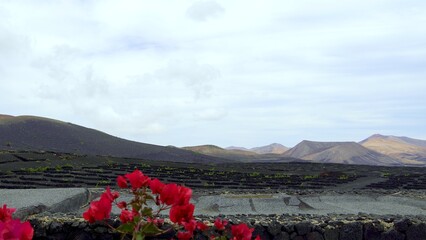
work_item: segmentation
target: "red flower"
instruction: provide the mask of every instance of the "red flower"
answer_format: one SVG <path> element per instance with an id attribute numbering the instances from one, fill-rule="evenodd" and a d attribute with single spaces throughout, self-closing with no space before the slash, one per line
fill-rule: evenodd
<path id="1" fill-rule="evenodd" d="M 125 177 L 121 176 L 118 176 L 117 179 L 117 185 L 121 188 L 126 188 L 128 187 L 127 180 L 126 181 Z"/>
<path id="2" fill-rule="evenodd" d="M 151 219 L 153 218 L 148 218 L 147 221 L 152 223 L 158 227 L 161 227 L 164 223 L 164 219 L 159 218 Z"/>
<path id="3" fill-rule="evenodd" d="M 161 191 L 162 193 L 164 186 L 165 188 L 165 184 L 161 182 L 161 181 L 156 178 L 150 181 L 150 188 L 153 194 L 161 194 Z"/>
<path id="4" fill-rule="evenodd" d="M 170 220 L 175 223 L 189 222 L 190 221 L 193 219 L 193 214 L 195 207 L 193 204 L 189 204 L 185 205 L 174 205 L 170 210 L 170 214 L 169 212 L 170 218 Z"/>
<path id="5" fill-rule="evenodd" d="M 124 209 L 124 211 L 123 209 L 120 215 L 120 219 L 123 224 L 124 224 L 130 221 L 133 221 L 134 215 L 132 211 L 129 211 Z"/>
<path id="6" fill-rule="evenodd" d="M 185 231 L 183 232 L 178 232 L 177 236 L 178 238 L 178 240 L 189 240 L 193 237 L 193 233 L 191 232 Z"/>
<path id="7" fill-rule="evenodd" d="M 138 188 L 144 187 L 149 185 L 150 179 L 150 178 L 144 175 L 141 171 L 136 169 L 132 173 L 128 174 L 125 174 L 125 177 L 129 180 L 133 190 L 140 189 Z"/>
<path id="8" fill-rule="evenodd" d="M 232 240 L 251 240 L 252 235 L 252 231 L 253 233 L 254 229 L 248 227 L 246 224 L 242 223 L 240 224 L 231 226 L 231 229 L 233 237 Z"/>
<path id="9" fill-rule="evenodd" d="M 168 205 L 172 205 L 176 202 L 176 198 L 178 194 L 178 188 L 177 184 L 169 184 L 165 185 L 160 195 L 160 202 L 164 203 Z"/>
<path id="10" fill-rule="evenodd" d="M 117 198 L 119 197 L 119 193 L 117 191 L 111 192 L 109 185 L 106 189 L 106 190 L 103 194 L 102 192 L 101 198 L 105 198 L 110 200 L 112 202 Z"/>
<path id="11" fill-rule="evenodd" d="M 219 218 L 217 218 L 214 223 L 215 228 L 220 231 L 221 231 L 225 230 L 225 226 L 229 223 L 228 222 L 227 220 L 223 220 L 223 221 Z"/>
<path id="12" fill-rule="evenodd" d="M 177 200 L 176 198 L 175 204 L 180 205 L 184 205 L 188 204 L 191 198 L 192 194 L 192 190 L 189 188 L 183 186 L 179 186 L 178 189 L 178 193 Z"/>
<path id="13" fill-rule="evenodd" d="M 8 220 L 10 221 L 2 222 L 0 220 L 0 239 L 3 240 L 31 240 L 33 237 L 34 230 L 33 229 L 29 222 L 26 222 L 22 223 L 18 220 Z"/>
<path id="14" fill-rule="evenodd" d="M 116 204 L 118 208 L 123 209 L 127 207 L 127 203 L 124 201 L 122 201 Z"/>
<path id="15" fill-rule="evenodd" d="M 112 209 L 112 203 L 115 198 L 115 195 L 113 195 L 108 187 L 106 191 L 101 196 L 99 200 L 100 201 L 95 201 L 91 202 L 89 209 L 85 212 L 83 214 L 84 219 L 85 219 L 91 223 L 92 223 L 98 220 L 108 219 L 110 217 L 110 213 Z"/>
<path id="16" fill-rule="evenodd" d="M 14 208 L 7 208 L 7 205 L 5 204 L 4 203 L 3 208 L 0 208 L 0 221 L 7 221 L 12 219 L 12 214 L 17 210 Z"/>
<path id="17" fill-rule="evenodd" d="M 208 229 L 209 228 L 205 223 L 201 222 L 197 222 L 197 229 L 201 230 L 199 231 L 204 231 Z"/>
<path id="18" fill-rule="evenodd" d="M 256 240 L 261 240 L 260 235 L 257 235 L 255 239 Z"/>
<path id="19" fill-rule="evenodd" d="M 190 220 L 189 222 L 183 223 L 184 229 L 189 232 L 194 232 L 197 226 L 197 222 L 194 220 Z"/>
<path id="20" fill-rule="evenodd" d="M 154 219 L 154 221 L 153 221 L 155 225 L 160 226 L 162 226 L 164 223 L 164 219 L 162 219 L 156 218 L 158 219 Z"/>

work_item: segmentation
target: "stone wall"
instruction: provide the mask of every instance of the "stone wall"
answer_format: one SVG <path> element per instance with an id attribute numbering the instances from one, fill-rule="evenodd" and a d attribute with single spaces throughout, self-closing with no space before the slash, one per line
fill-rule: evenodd
<path id="1" fill-rule="evenodd" d="M 231 223 L 237 223 L 244 222 L 255 229 L 253 236 L 260 235 L 261 239 L 290 240 L 426 240 L 426 219 L 419 217 L 413 217 L 409 218 L 399 217 L 374 218 L 358 216 L 346 217 L 303 217 L 252 216 L 233 216 L 223 217 L 230 220 Z M 120 235 L 115 233 L 104 223 L 89 224 L 80 218 L 76 217 L 46 217 L 32 217 L 30 221 L 35 230 L 35 240 L 39 239 L 88 240 L 100 239 L 111 240 L 120 239 Z M 171 239 L 176 233 L 174 230 L 161 237 L 161 239 Z M 109 220 L 108 224 L 115 227 L 119 225 L 119 221 L 115 220 Z M 208 239 L 208 237 L 200 233 L 196 233 L 196 239 Z M 200 219 L 213 222 L 214 218 L 205 217 Z"/>

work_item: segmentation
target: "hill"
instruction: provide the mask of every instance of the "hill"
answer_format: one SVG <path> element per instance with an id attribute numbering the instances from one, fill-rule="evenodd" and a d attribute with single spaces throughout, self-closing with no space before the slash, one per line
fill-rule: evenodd
<path id="1" fill-rule="evenodd" d="M 265 146 L 257 147 L 256 147 L 248 149 L 243 147 L 231 146 L 226 148 L 226 150 L 239 150 L 253 152 L 259 154 L 281 154 L 287 151 L 289 148 L 277 143 L 273 143 Z"/>
<path id="2" fill-rule="evenodd" d="M 284 156 L 308 160 L 313 162 L 330 163 L 338 163 L 364 165 L 387 165 L 385 166 L 402 165 L 399 161 L 393 158 L 377 152 L 366 148 L 355 142 L 317 142 L 304 140 L 291 149 L 284 153 Z"/>
<path id="3" fill-rule="evenodd" d="M 364 140 L 359 143 L 365 147 L 400 160 L 404 164 L 426 164 L 426 141 L 406 137 L 386 136 L 378 134 L 375 134 Z"/>
<path id="4" fill-rule="evenodd" d="M 166 147 L 127 140 L 109 135 L 103 132 L 73 124 L 46 118 L 31 116 L 20 116 L 16 117 L 7 115 L 0 115 L 0 150 L 50 151 L 94 155 L 98 155 L 156 160 L 160 160 L 182 162 L 196 162 L 211 163 L 226 162 L 226 160 L 204 155 L 181 149 L 172 147 Z"/>
<path id="5" fill-rule="evenodd" d="M 268 153 L 277 154 L 282 154 L 288 150 L 289 148 L 277 143 L 274 143 L 272 144 L 260 147 L 251 148 L 250 150 L 259 154 L 270 154 Z"/>
<path id="6" fill-rule="evenodd" d="M 249 150 L 239 150 L 242 148 L 236 147 L 232 149 L 226 149 L 213 145 L 201 145 L 199 146 L 195 146 L 183 147 L 183 149 L 193 151 L 198 153 L 216 157 L 221 158 L 238 161 L 245 162 L 253 162 L 280 161 L 286 162 L 295 160 L 293 159 L 286 158 L 279 154 L 259 154 Z"/>

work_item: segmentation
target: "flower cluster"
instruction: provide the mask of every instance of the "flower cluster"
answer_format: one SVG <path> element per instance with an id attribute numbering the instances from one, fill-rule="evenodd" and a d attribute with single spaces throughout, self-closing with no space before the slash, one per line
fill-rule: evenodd
<path id="1" fill-rule="evenodd" d="M 138 170 L 132 171 L 134 172 L 117 177 L 117 185 L 122 189 L 127 189 L 132 193 L 134 197 L 130 202 L 118 201 L 119 192 L 111 192 L 109 186 L 106 190 L 100 197 L 99 201 L 93 201 L 87 211 L 83 213 L 83 218 L 92 223 L 96 221 L 109 219 L 113 203 L 122 211 L 120 215 L 121 225 L 115 230 L 124 235 L 132 235 L 134 239 L 142 239 L 146 236 L 156 236 L 172 229 L 163 230 L 160 226 L 163 226 L 164 220 L 160 218 L 160 212 L 169 210 L 169 218 L 176 226 L 180 226 L 181 230 L 177 234 L 178 240 L 188 240 L 194 238 L 194 233 L 199 232 L 206 232 L 210 230 L 207 224 L 203 222 L 196 221 L 193 216 L 195 206 L 190 202 L 192 195 L 192 189 L 173 183 L 166 184 L 155 178 L 153 180 Z M 253 229 L 251 229 L 245 224 L 236 225 L 229 227 L 226 220 L 217 219 L 214 223 L 216 230 L 210 232 L 211 239 L 227 239 L 227 231 L 232 233 L 231 240 L 251 240 Z M 150 200 L 157 208 L 147 207 Z"/>
<path id="2" fill-rule="evenodd" d="M 29 222 L 20 223 L 22 222 L 16 219 L 12 219 L 12 215 L 16 209 L 12 208 L 8 208 L 4 205 L 0 210 L 0 240 L 12 239 L 21 240 L 31 240 L 33 236 L 34 231 L 32 227 Z"/>

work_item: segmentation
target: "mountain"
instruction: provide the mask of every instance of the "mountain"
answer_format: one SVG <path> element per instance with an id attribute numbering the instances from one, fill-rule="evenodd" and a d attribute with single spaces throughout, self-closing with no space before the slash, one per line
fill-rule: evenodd
<path id="1" fill-rule="evenodd" d="M 364 140 L 359 143 L 365 147 L 400 160 L 403 164 L 426 164 L 426 141 L 422 140 L 405 137 L 388 136 L 377 134 L 375 134 Z"/>
<path id="2" fill-rule="evenodd" d="M 226 148 L 226 150 L 237 150 L 253 152 L 259 154 L 281 154 L 288 150 L 289 148 L 277 143 L 275 143 L 268 145 L 264 146 L 251 148 L 249 149 L 242 147 L 231 146 Z"/>
<path id="3" fill-rule="evenodd" d="M 215 163 L 229 161 L 226 160 L 204 155 L 173 147 L 166 147 L 127 140 L 109 135 L 103 132 L 69 123 L 46 118 L 31 116 L 18 116 L 0 115 L 0 150 L 15 150 L 50 151 L 94 155 L 99 155 L 156 160 L 161 160 L 181 162 L 192 162 Z"/>
<path id="4" fill-rule="evenodd" d="M 247 151 L 251 151 L 249 149 L 242 147 L 235 146 L 231 146 L 224 149 L 229 150 L 236 150 Z"/>
<path id="5" fill-rule="evenodd" d="M 279 154 L 259 154 L 249 150 L 239 150 L 242 148 L 229 148 L 225 149 L 214 145 L 202 145 L 198 146 L 194 146 L 184 147 L 182 149 L 193 151 L 198 153 L 216 157 L 221 158 L 238 161 L 245 162 L 252 162 L 281 161 L 283 162 L 294 161 L 294 159 L 286 158 Z"/>
<path id="6" fill-rule="evenodd" d="M 398 160 L 375 151 L 366 148 L 355 142 L 317 142 L 304 140 L 283 154 L 284 156 L 308 160 L 313 162 L 330 163 L 358 164 L 365 165 L 385 165 L 389 166 L 398 165 L 402 165 Z"/>
<path id="7" fill-rule="evenodd" d="M 282 154 L 288 150 L 289 148 L 277 143 L 274 143 L 266 146 L 251 148 L 250 150 L 259 154 L 266 154 L 270 153 L 275 154 Z"/>

